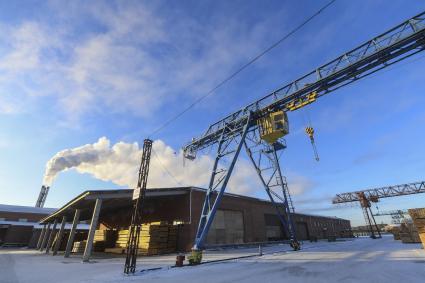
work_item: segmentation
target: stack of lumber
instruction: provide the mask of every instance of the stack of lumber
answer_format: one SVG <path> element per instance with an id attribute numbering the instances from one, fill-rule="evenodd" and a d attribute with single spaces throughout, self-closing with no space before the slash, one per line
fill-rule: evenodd
<path id="1" fill-rule="evenodd" d="M 389 225 L 385 227 L 385 231 L 389 232 L 389 233 L 393 234 L 394 240 L 398 240 L 402 239 L 400 237 L 400 228 L 399 226 Z"/>
<path id="2" fill-rule="evenodd" d="M 73 253 L 83 253 L 85 249 L 86 243 L 88 242 L 84 241 L 76 241 L 78 242 L 74 242 L 72 250 Z"/>
<path id="3" fill-rule="evenodd" d="M 94 250 L 97 251 L 104 251 L 106 247 L 107 248 L 114 248 L 117 237 L 117 231 L 111 230 L 97 230 L 95 231 L 94 240 Z"/>
<path id="4" fill-rule="evenodd" d="M 402 243 L 421 243 L 421 241 L 419 237 L 418 231 L 414 225 L 412 224 L 414 223 L 402 223 L 400 226 L 400 233 L 399 233 Z"/>
<path id="5" fill-rule="evenodd" d="M 172 253 L 176 251 L 177 231 L 177 226 L 168 224 L 163 222 L 152 222 L 154 223 L 143 224 L 141 228 L 140 236 L 139 241 L 139 247 L 138 254 L 143 255 L 156 255 L 161 254 Z M 127 246 L 128 239 L 129 235 L 129 230 L 122 230 L 118 232 L 118 237 L 116 241 L 115 248 L 112 249 L 110 248 L 105 249 L 106 252 L 117 253 L 124 253 Z"/>
<path id="6" fill-rule="evenodd" d="M 408 210 L 409 214 L 411 217 L 413 222 L 416 227 L 421 242 L 425 250 L 425 208 L 418 208 L 416 209 L 410 209 Z"/>

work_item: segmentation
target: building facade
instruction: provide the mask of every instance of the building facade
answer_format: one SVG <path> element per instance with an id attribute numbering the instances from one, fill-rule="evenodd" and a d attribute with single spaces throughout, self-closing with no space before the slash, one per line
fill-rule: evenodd
<path id="1" fill-rule="evenodd" d="M 238 244 L 245 244 L 285 240 L 287 238 L 276 214 L 275 208 L 270 202 L 261 199 L 226 193 L 223 197 L 215 218 L 208 235 L 206 242 L 207 246 Z M 149 189 L 146 194 L 146 198 L 143 211 L 143 222 L 147 223 L 160 221 L 178 225 L 177 251 L 189 251 L 193 244 L 205 195 L 205 189 L 193 187 L 182 187 L 180 188 L 171 188 Z M 128 229 L 130 222 L 132 210 L 132 190 L 106 190 L 102 191 L 87 191 L 81 194 L 41 221 L 43 225 L 65 218 L 71 221 L 78 210 L 79 221 L 86 221 L 93 224 L 91 229 L 100 229 L 119 230 Z M 293 217 L 296 227 L 297 236 L 301 240 L 307 240 L 311 238 L 326 238 L 330 236 L 341 237 L 349 237 L 351 233 L 350 221 L 338 218 L 294 213 Z M 98 209 L 98 213 L 93 212 Z"/>
<path id="2" fill-rule="evenodd" d="M 33 235 L 33 230 L 41 227 L 38 222 L 43 218 L 54 212 L 57 209 L 49 208 L 44 208 L 24 206 L 10 205 L 0 204 L 0 245 L 9 245 L 24 246 L 29 244 Z"/>

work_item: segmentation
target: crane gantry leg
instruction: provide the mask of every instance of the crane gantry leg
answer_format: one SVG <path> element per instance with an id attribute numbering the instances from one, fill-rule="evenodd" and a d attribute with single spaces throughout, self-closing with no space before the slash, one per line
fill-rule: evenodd
<path id="1" fill-rule="evenodd" d="M 291 247 L 295 250 L 300 250 L 300 245 L 296 236 L 296 230 L 291 215 L 294 211 L 286 180 L 283 176 L 281 172 L 277 151 L 282 150 L 287 146 L 280 142 L 276 142 L 271 146 L 258 137 L 256 131 L 251 131 L 247 137 L 244 144 L 248 156 L 251 161 L 270 200 L 276 209 L 277 215 L 286 233 L 290 240 Z"/>
<path id="2" fill-rule="evenodd" d="M 215 160 L 208 188 L 206 194 L 196 235 L 195 242 L 192 252 L 192 256 L 189 258 L 190 264 L 196 264 L 201 262 L 202 258 L 202 251 L 205 239 L 207 235 L 229 180 L 243 144 L 251 122 L 251 114 L 249 114 L 238 124 L 237 128 L 231 127 L 226 127 L 222 133 L 219 141 Z"/>
<path id="3" fill-rule="evenodd" d="M 243 144 L 272 203 L 275 207 L 279 218 L 285 231 L 289 237 L 291 246 L 295 250 L 300 250 L 300 245 L 296 237 L 295 227 L 292 220 L 291 213 L 293 213 L 293 208 L 286 182 L 281 173 L 278 157 L 276 151 L 283 149 L 284 147 L 281 143 L 277 142 L 273 145 L 269 145 L 260 138 L 256 128 L 250 130 L 251 113 L 240 122 L 238 127 L 243 127 L 242 131 L 238 128 L 228 127 L 222 132 L 218 143 L 216 156 L 208 188 L 206 194 L 195 239 L 195 243 L 188 261 L 192 264 L 199 264 L 202 260 L 202 251 L 206 237 L 224 193 Z M 280 192 L 275 190 L 280 188 Z M 261 160 L 267 161 L 267 164 Z"/>

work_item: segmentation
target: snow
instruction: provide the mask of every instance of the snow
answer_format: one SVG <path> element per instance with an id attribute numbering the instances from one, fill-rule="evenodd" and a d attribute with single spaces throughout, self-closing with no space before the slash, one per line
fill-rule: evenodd
<path id="1" fill-rule="evenodd" d="M 425 275 L 425 253 L 420 244 L 404 244 L 387 236 L 382 239 L 359 238 L 351 241 L 306 243 L 300 252 L 290 252 L 286 245 L 280 245 L 270 246 L 263 249 L 264 255 L 246 258 L 179 268 L 170 268 L 174 263 L 176 255 L 149 257 L 142 257 L 138 259 L 138 269 L 163 267 L 157 270 L 138 272 L 133 276 L 126 276 L 122 274 L 124 258 L 120 257 L 107 258 L 96 256 L 88 263 L 81 263 L 81 255 L 65 259 L 61 256 L 46 255 L 37 251 L 25 249 L 0 249 L 0 282 L 94 282 L 171 282 L 175 283 L 200 282 L 204 283 L 215 282 L 260 282 L 264 283 L 271 282 L 378 282 L 422 282 Z M 205 260 L 221 259 L 256 254 L 258 250 L 254 248 L 248 249 L 233 249 L 209 251 L 205 254 Z"/>
<path id="2" fill-rule="evenodd" d="M 0 212 L 12 212 L 25 213 L 44 214 L 50 214 L 57 210 L 55 209 L 57 208 L 46 208 L 36 207 L 26 206 L 12 205 L 0 204 Z"/>

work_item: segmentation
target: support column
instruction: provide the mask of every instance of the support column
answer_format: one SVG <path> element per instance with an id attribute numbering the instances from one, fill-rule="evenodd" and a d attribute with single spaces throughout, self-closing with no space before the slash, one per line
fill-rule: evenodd
<path id="1" fill-rule="evenodd" d="M 79 222 L 80 213 L 80 209 L 76 209 L 75 212 L 73 221 L 68 240 L 64 256 L 65 258 L 69 257 L 73 244 L 77 225 Z"/>
<path id="2" fill-rule="evenodd" d="M 90 229 L 88 234 L 87 241 L 83 257 L 83 262 L 88 262 L 92 252 L 92 249 L 95 231 L 97 227 L 100 212 L 102 201 L 102 199 L 96 199 L 96 201 L 90 226 Z"/>
<path id="3" fill-rule="evenodd" d="M 58 220 L 55 217 L 52 229 L 50 233 L 46 247 L 46 249 L 45 253 L 48 254 L 52 245 L 52 243 L 56 233 L 56 229 Z"/>
<path id="4" fill-rule="evenodd" d="M 43 251 L 46 246 L 47 242 L 50 232 L 51 223 L 49 222 L 47 226 L 45 234 L 44 234 L 42 243 L 40 249 L 40 251 Z"/>
<path id="5" fill-rule="evenodd" d="M 37 250 L 40 249 L 43 239 L 44 235 L 46 231 L 46 226 L 48 225 L 44 224 L 39 236 L 39 237 L 36 248 Z"/>
<path id="6" fill-rule="evenodd" d="M 56 255 L 61 244 L 63 236 L 66 223 L 66 216 L 63 216 L 60 229 L 57 237 L 55 245 L 53 249 L 53 255 Z"/>

